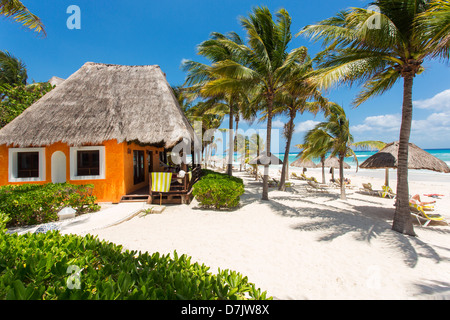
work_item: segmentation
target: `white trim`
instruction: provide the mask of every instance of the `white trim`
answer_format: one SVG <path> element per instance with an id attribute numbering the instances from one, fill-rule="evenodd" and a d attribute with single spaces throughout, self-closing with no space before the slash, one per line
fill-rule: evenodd
<path id="1" fill-rule="evenodd" d="M 92 180 L 105 179 L 105 173 L 106 169 L 105 160 L 105 146 L 85 146 L 81 147 L 70 147 L 70 180 Z M 99 150 L 99 175 L 91 176 L 76 176 L 77 164 L 77 151 L 82 151 L 85 150 Z"/>
<path id="2" fill-rule="evenodd" d="M 27 182 L 46 181 L 45 176 L 46 178 L 45 171 L 45 148 L 9 148 L 8 157 L 8 182 Z M 23 178 L 17 178 L 18 173 L 17 172 L 18 168 L 17 159 L 17 154 L 20 152 L 39 152 L 39 177 Z"/>

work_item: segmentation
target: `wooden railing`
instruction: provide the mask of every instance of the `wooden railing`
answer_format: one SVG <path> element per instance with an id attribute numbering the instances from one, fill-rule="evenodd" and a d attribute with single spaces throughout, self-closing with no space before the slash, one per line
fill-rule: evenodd
<path id="1" fill-rule="evenodd" d="M 153 192 L 151 187 L 152 185 L 152 181 L 151 172 L 149 175 L 149 192 L 150 196 L 149 201 L 153 201 L 153 196 L 158 195 L 165 195 L 167 198 L 167 203 L 174 203 L 178 200 L 173 199 L 181 199 L 181 203 L 191 202 L 190 201 L 192 190 L 193 185 L 200 179 L 201 175 L 201 166 L 195 166 L 191 171 L 186 172 L 183 178 L 179 178 L 177 174 L 173 174 L 171 184 L 170 191 L 166 192 Z"/>

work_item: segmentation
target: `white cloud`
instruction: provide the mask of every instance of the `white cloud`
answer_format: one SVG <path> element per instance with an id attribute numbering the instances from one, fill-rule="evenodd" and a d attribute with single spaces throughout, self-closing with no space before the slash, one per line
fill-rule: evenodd
<path id="1" fill-rule="evenodd" d="M 449 110 L 450 108 L 450 89 L 447 89 L 437 94 L 433 97 L 428 99 L 413 101 L 413 106 L 422 109 L 445 110 Z"/>
<path id="2" fill-rule="evenodd" d="M 320 123 L 319 121 L 309 120 L 301 122 L 295 124 L 295 133 L 299 133 L 306 132 L 314 128 L 316 125 Z"/>
<path id="3" fill-rule="evenodd" d="M 397 132 L 400 127 L 401 121 L 401 115 L 397 114 L 387 114 L 383 115 L 366 117 L 362 124 L 351 126 L 350 130 L 354 133 L 363 133 L 371 131 Z"/>
<path id="4" fill-rule="evenodd" d="M 277 128 L 284 128 L 284 122 L 278 119 L 276 121 L 275 119 L 272 123 L 272 127 Z"/>
<path id="5" fill-rule="evenodd" d="M 440 147 L 447 147 L 450 140 L 450 111 L 446 112 L 437 112 L 429 114 L 425 119 L 418 119 L 412 121 L 410 141 L 416 144 L 424 146 L 425 148 Z M 396 141 L 399 139 L 399 133 L 401 122 L 401 114 L 387 114 L 385 115 L 366 117 L 362 123 L 350 127 L 350 131 L 354 136 L 355 141 L 372 140 L 379 140 L 387 142 Z"/>

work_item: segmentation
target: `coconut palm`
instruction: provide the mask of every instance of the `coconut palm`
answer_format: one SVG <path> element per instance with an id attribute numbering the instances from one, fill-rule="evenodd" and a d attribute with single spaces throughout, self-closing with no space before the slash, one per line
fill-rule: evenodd
<path id="1" fill-rule="evenodd" d="M 339 160 L 340 188 L 341 199 L 346 201 L 346 197 L 344 181 L 344 168 L 343 166 L 345 157 L 352 155 L 354 156 L 356 162 L 358 162 L 354 152 L 351 148 L 353 141 L 353 137 L 350 133 L 349 121 L 342 107 L 336 104 L 330 104 L 329 109 L 329 113 L 325 121 L 316 125 L 312 132 L 308 132 L 307 136 L 309 140 L 306 144 L 318 149 L 318 154 L 323 154 L 324 150 L 330 151 L 332 156 L 337 156 Z"/>
<path id="2" fill-rule="evenodd" d="M 315 115 L 320 111 L 328 112 L 328 100 L 324 98 L 319 90 L 311 84 L 308 76 L 312 70 L 312 65 L 309 58 L 302 64 L 298 64 L 294 66 L 291 75 L 287 80 L 288 84 L 284 86 L 284 90 L 277 95 L 274 108 L 274 115 L 279 114 L 285 114 L 290 118 L 284 127 L 284 134 L 286 141 L 285 153 L 282 167 L 280 183 L 277 190 L 285 191 L 285 182 L 288 176 L 289 154 L 294 127 L 294 122 L 298 113 L 302 114 L 307 111 Z M 314 101 L 306 101 L 311 99 Z"/>
<path id="3" fill-rule="evenodd" d="M 209 99 L 204 106 L 204 112 L 222 114 L 227 113 L 229 116 L 229 146 L 228 150 L 233 150 L 234 141 L 233 128 L 234 115 L 237 113 L 239 119 L 239 110 L 243 108 L 243 105 L 246 101 L 246 95 L 242 87 L 226 88 L 212 93 L 204 90 L 207 83 L 221 78 L 221 76 L 214 72 L 212 66 L 190 60 L 185 60 L 182 66 L 183 70 L 187 72 L 186 84 L 191 86 L 191 92 L 196 93 L 198 97 Z M 222 44 L 222 39 L 243 46 L 243 42 L 237 33 L 231 32 L 225 35 L 215 32 L 213 32 L 208 40 L 201 43 L 198 47 L 198 54 L 203 56 L 209 60 L 212 64 L 227 60 L 239 63 L 244 63 L 242 56 L 238 55 L 228 47 Z M 233 153 L 229 151 L 227 171 L 228 175 L 232 175 L 232 159 Z"/>
<path id="4" fill-rule="evenodd" d="M 247 34 L 248 45 L 242 45 L 226 40 L 222 40 L 223 44 L 242 58 L 242 62 L 234 61 L 230 59 L 213 64 L 214 73 L 219 74 L 221 77 L 207 84 L 204 89 L 210 93 L 220 92 L 225 89 L 244 88 L 249 96 L 254 97 L 253 104 L 266 107 L 267 114 L 267 125 L 266 152 L 270 152 L 272 123 L 274 99 L 278 93 L 282 90 L 292 66 L 306 58 L 307 50 L 304 46 L 287 52 L 292 36 L 290 29 L 291 19 L 287 11 L 283 9 L 277 10 L 275 22 L 269 9 L 265 7 L 257 7 L 246 17 L 241 17 L 240 22 Z M 268 174 L 269 164 L 265 164 L 264 169 L 264 178 L 262 200 L 268 200 Z"/>
<path id="5" fill-rule="evenodd" d="M 319 158 L 322 166 L 322 183 L 325 183 L 325 175 L 324 164 L 327 153 L 331 153 L 331 156 L 337 156 L 339 160 L 340 188 L 342 200 L 346 200 L 343 165 L 345 157 L 353 156 L 358 169 L 358 161 L 353 148 L 376 149 L 381 149 L 387 144 L 381 141 L 366 141 L 354 142 L 353 137 L 349 130 L 350 128 L 349 121 L 342 107 L 334 103 L 330 103 L 327 116 L 325 121 L 318 124 L 306 133 L 303 144 L 296 145 L 297 148 L 302 149 L 298 156 L 305 159 Z"/>
<path id="6" fill-rule="evenodd" d="M 10 18 L 22 24 L 29 29 L 45 35 L 45 31 L 44 26 L 42 22 L 39 17 L 30 12 L 27 8 L 21 1 L 17 0 L 0 0 L 0 14 L 8 18 Z"/>
<path id="7" fill-rule="evenodd" d="M 364 83 L 363 88 L 354 101 L 356 107 L 371 97 L 385 92 L 401 79 L 403 79 L 403 92 L 402 121 L 400 130 L 397 178 L 397 202 L 392 229 L 410 235 L 415 235 L 412 224 L 409 206 L 408 173 L 408 147 L 412 118 L 412 90 L 414 77 L 422 72 L 425 59 L 439 57 L 445 60 L 449 60 L 449 26 L 450 6 L 448 0 L 375 0 L 370 8 L 351 8 L 317 24 L 305 27 L 300 33 L 322 41 L 326 48 L 317 58 L 321 72 L 316 75 L 317 84 L 321 87 L 329 87 L 337 83 Z M 374 7 L 380 12 L 373 12 Z"/>
<path id="8" fill-rule="evenodd" d="M 27 72 L 26 65 L 19 59 L 7 51 L 0 51 L 0 85 L 7 84 L 13 86 L 21 84 L 25 85 L 27 81 L 28 75 L 27 77 Z"/>

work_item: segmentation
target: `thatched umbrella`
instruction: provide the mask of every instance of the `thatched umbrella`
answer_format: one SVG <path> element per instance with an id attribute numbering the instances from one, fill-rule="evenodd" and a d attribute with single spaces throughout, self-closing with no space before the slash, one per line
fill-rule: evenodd
<path id="1" fill-rule="evenodd" d="M 327 167 L 331 168 L 332 174 L 332 179 L 334 182 L 334 169 L 337 168 L 338 170 L 340 162 L 338 158 L 336 157 L 329 156 L 324 162 L 324 166 Z M 352 167 L 345 162 L 343 164 L 344 169 L 348 169 Z"/>
<path id="2" fill-rule="evenodd" d="M 260 154 L 260 155 L 249 161 L 249 164 L 260 165 L 264 165 L 268 164 L 273 165 L 277 165 L 282 164 L 282 161 L 277 157 L 271 153 L 268 155 L 267 155 L 264 153 Z"/>
<path id="3" fill-rule="evenodd" d="M 277 165 L 282 164 L 282 161 L 277 157 L 271 153 L 268 154 L 270 155 L 266 155 L 266 153 L 262 153 L 248 162 L 250 165 L 254 165 L 256 169 L 255 176 L 255 180 L 257 180 L 257 174 L 258 174 L 257 170 L 257 166 L 260 165 L 267 165 L 265 164 L 273 165 Z"/>
<path id="4" fill-rule="evenodd" d="M 304 159 L 298 158 L 290 164 L 290 166 L 308 168 L 316 168 L 318 167 L 313 161 L 308 159 Z"/>
<path id="5" fill-rule="evenodd" d="M 298 158 L 290 164 L 290 166 L 303 168 L 303 174 L 306 170 L 306 168 L 317 168 L 318 166 L 311 160 L 310 159 L 306 159 Z"/>
<path id="6" fill-rule="evenodd" d="M 371 169 L 385 168 L 385 185 L 389 186 L 389 168 L 396 169 L 398 164 L 398 154 L 399 142 L 393 142 L 386 145 L 384 148 L 361 163 L 360 168 Z M 409 143 L 408 156 L 408 169 L 425 169 L 440 172 L 449 173 L 450 169 L 446 163 L 439 159 L 412 143 Z"/>

